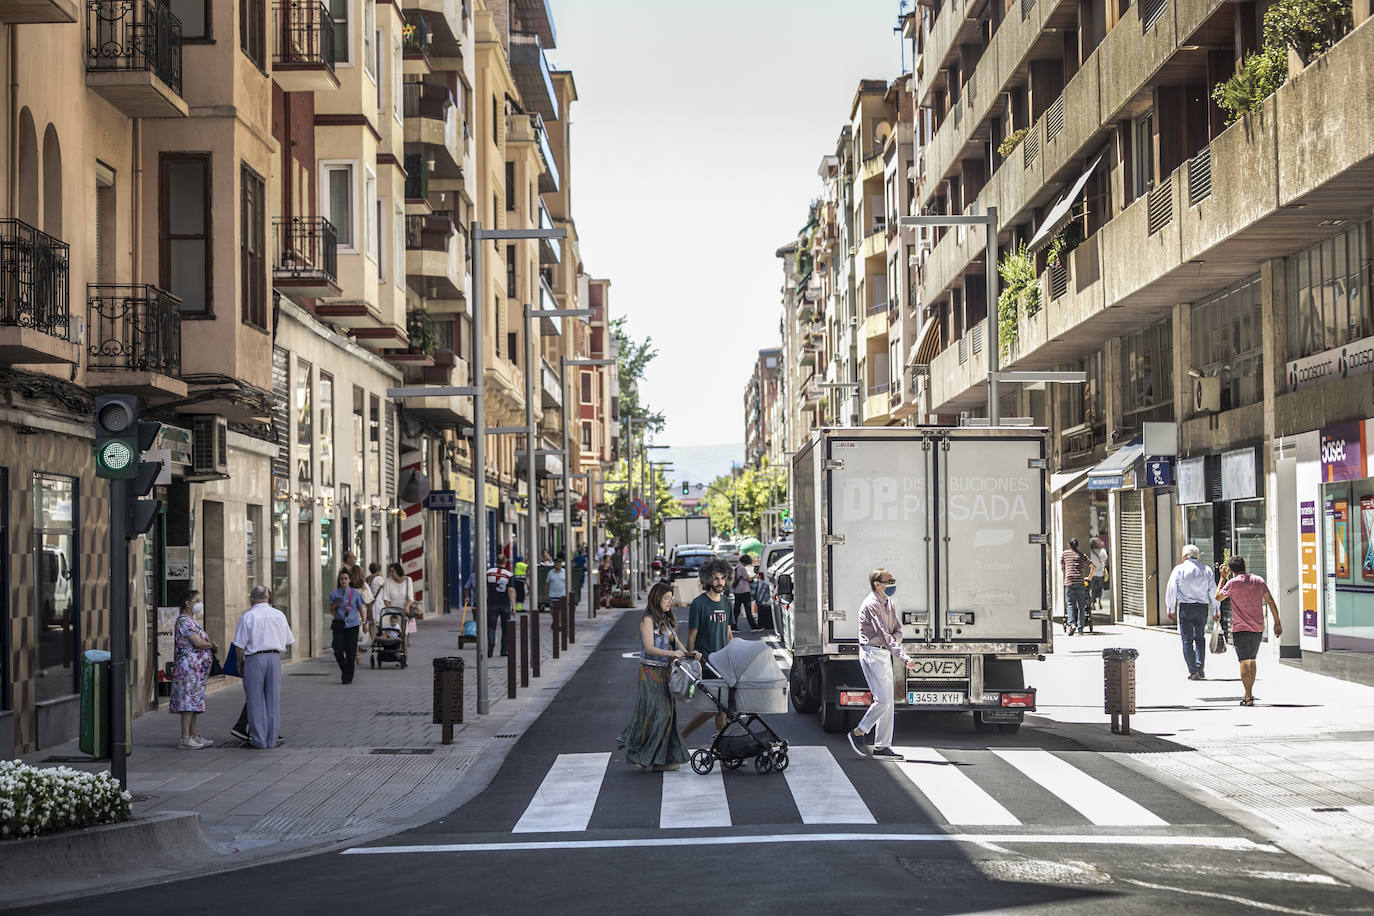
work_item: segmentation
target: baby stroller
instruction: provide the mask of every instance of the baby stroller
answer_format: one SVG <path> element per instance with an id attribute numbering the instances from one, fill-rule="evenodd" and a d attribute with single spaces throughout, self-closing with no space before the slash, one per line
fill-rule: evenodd
<path id="1" fill-rule="evenodd" d="M 775 733 L 759 713 L 785 713 L 787 708 L 788 680 L 773 660 L 771 650 L 764 642 L 734 639 L 723 649 L 713 654 L 704 665 L 718 676 L 719 680 L 695 679 L 696 695 L 706 697 L 711 705 L 727 716 L 726 723 L 707 748 L 696 750 L 691 757 L 692 770 L 701 775 L 710 773 L 718 759 L 725 770 L 736 770 L 752 757 L 757 773 L 782 772 L 788 767 L 788 743 Z M 721 695 L 728 695 L 728 702 L 722 702 Z"/>
<path id="2" fill-rule="evenodd" d="M 371 668 L 379 668 L 386 662 L 397 662 L 402 669 L 407 668 L 408 656 L 407 613 L 405 609 L 394 607 L 386 607 L 380 613 L 369 659 Z"/>

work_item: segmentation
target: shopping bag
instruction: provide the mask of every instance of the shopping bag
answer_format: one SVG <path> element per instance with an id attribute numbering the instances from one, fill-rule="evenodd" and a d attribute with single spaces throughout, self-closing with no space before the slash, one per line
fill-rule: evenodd
<path id="1" fill-rule="evenodd" d="M 1227 643 L 1225 633 L 1219 623 L 1215 628 L 1210 638 L 1210 651 L 1214 654 L 1221 654 L 1227 651 Z"/>
<path id="2" fill-rule="evenodd" d="M 416 619 L 408 616 L 406 624 L 406 634 L 415 634 L 418 630 Z"/>
<path id="3" fill-rule="evenodd" d="M 701 677 L 701 663 L 693 659 L 677 660 L 673 665 L 669 681 L 669 688 L 674 697 L 685 700 L 691 698 L 695 690 L 696 683 Z"/>
<path id="4" fill-rule="evenodd" d="M 221 666 L 221 673 L 226 676 L 238 677 L 242 676 L 238 667 L 239 646 L 235 645 L 231 645 Z"/>

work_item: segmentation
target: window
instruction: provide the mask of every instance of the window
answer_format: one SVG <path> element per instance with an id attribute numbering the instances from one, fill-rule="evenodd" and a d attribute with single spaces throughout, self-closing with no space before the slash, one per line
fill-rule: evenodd
<path id="1" fill-rule="evenodd" d="M 1153 112 L 1148 112 L 1133 123 L 1134 197 L 1142 196 L 1154 187 L 1154 161 Z"/>
<path id="2" fill-rule="evenodd" d="M 403 123 L 403 47 L 399 35 L 393 38 L 392 77 L 393 113 L 396 123 Z"/>
<path id="3" fill-rule="evenodd" d="M 202 41 L 212 39 L 211 24 L 210 0 L 170 0 L 169 6 L 174 15 L 178 18 L 182 26 L 182 41 Z"/>
<path id="4" fill-rule="evenodd" d="M 329 8 L 334 24 L 334 59 L 336 64 L 351 65 L 352 60 L 350 38 L 350 7 L 354 0 L 329 0 Z"/>
<path id="5" fill-rule="evenodd" d="M 347 253 L 356 253 L 355 240 L 354 199 L 354 162 L 321 161 L 320 166 L 321 198 L 324 203 L 324 215 L 335 226 L 338 250 Z"/>
<path id="6" fill-rule="evenodd" d="M 96 186 L 94 216 L 94 225 L 96 236 L 96 283 L 109 283 L 114 281 L 116 232 L 115 220 L 116 216 L 115 173 L 108 165 L 96 160 Z"/>
<path id="7" fill-rule="evenodd" d="M 34 472 L 32 480 L 34 496 L 36 586 L 37 610 L 35 617 L 38 676 L 35 680 L 36 700 L 40 702 L 75 693 L 77 689 L 78 667 L 75 663 L 80 647 L 80 583 L 78 566 L 79 548 L 78 538 L 79 520 L 76 516 L 78 501 L 76 478 Z"/>
<path id="8" fill-rule="evenodd" d="M 1371 306 L 1370 268 L 1373 222 L 1366 221 L 1286 259 L 1288 358 L 1298 358 L 1341 346 L 1374 333 L 1374 310 Z"/>
<path id="9" fill-rule="evenodd" d="M 517 365 L 520 363 L 519 356 L 518 335 L 512 331 L 507 334 L 507 357 L 509 361 Z"/>
<path id="10" fill-rule="evenodd" d="M 1147 421 L 1167 421 L 1172 419 L 1173 372 L 1171 330 L 1172 319 L 1166 319 L 1143 330 L 1121 338 L 1121 384 L 1123 426 L 1139 431 L 1140 423 Z"/>
<path id="11" fill-rule="evenodd" d="M 581 425 L 581 447 L 584 452 L 592 452 L 592 427 L 591 422 L 583 421 Z"/>
<path id="12" fill-rule="evenodd" d="M 1192 342 L 1191 366 L 1205 376 L 1221 378 L 1221 408 L 1226 410 L 1258 402 L 1262 396 L 1262 343 L 1261 282 L 1258 274 L 1195 304 L 1191 310 Z"/>
<path id="13" fill-rule="evenodd" d="M 581 374 L 580 381 L 580 399 L 582 404 L 593 404 L 593 376 L 592 372 L 584 370 Z"/>
<path id="14" fill-rule="evenodd" d="M 397 287 L 405 288 L 405 215 L 402 206 L 396 204 L 393 211 L 393 226 L 395 265 L 392 274 L 393 281 Z"/>
<path id="15" fill-rule="evenodd" d="M 298 358 L 296 362 L 294 409 L 297 427 L 295 460 L 298 482 L 308 486 L 313 479 L 314 419 L 312 399 L 312 375 L 313 369 L 310 363 Z"/>
<path id="16" fill-rule="evenodd" d="M 375 16 L 376 4 L 375 0 L 363 0 L 363 17 L 362 30 L 364 43 L 363 54 L 363 62 L 364 70 L 374 83 L 377 82 L 377 68 L 376 55 L 378 51 L 376 36 Z"/>
<path id="17" fill-rule="evenodd" d="M 518 293 L 516 285 L 516 249 L 515 245 L 506 245 L 506 294 L 507 298 L 516 298 Z"/>
<path id="18" fill-rule="evenodd" d="M 386 276 L 386 268 L 384 255 L 385 247 L 382 243 L 382 237 L 384 233 L 385 222 L 384 217 L 384 200 L 378 197 L 375 201 L 375 220 L 377 232 L 377 239 L 375 244 L 377 251 L 378 279 L 379 283 L 385 282 Z"/>
<path id="19" fill-rule="evenodd" d="M 240 0 L 240 35 L 241 49 L 259 69 L 265 69 L 266 0 Z"/>
<path id="20" fill-rule="evenodd" d="M 330 487 L 334 485 L 335 470 L 333 393 L 334 385 L 332 376 L 321 371 L 320 376 L 319 405 L 319 481 L 322 486 Z"/>
<path id="21" fill-rule="evenodd" d="M 376 59 L 374 66 L 377 94 L 376 101 L 378 114 L 383 114 L 385 110 L 385 100 L 384 81 L 382 75 L 383 45 L 383 35 L 381 29 L 374 29 L 374 52 Z"/>
<path id="22" fill-rule="evenodd" d="M 505 198 L 507 211 L 514 211 L 516 207 L 515 178 L 515 163 L 509 161 L 505 163 Z"/>
<path id="23" fill-rule="evenodd" d="M 382 430 L 380 400 L 378 396 L 370 395 L 370 412 L 368 430 L 368 458 L 369 488 L 371 492 L 378 495 L 382 494 L 381 479 L 381 440 Z"/>
<path id="24" fill-rule="evenodd" d="M 246 165 L 241 166 L 241 278 L 243 302 L 242 322 L 265 331 L 267 327 L 267 311 L 266 304 L 267 288 L 265 234 L 265 181 Z"/>
<path id="25" fill-rule="evenodd" d="M 352 447 L 355 455 L 354 484 L 360 495 L 364 495 L 366 491 L 366 482 L 365 441 L 364 437 L 365 427 L 365 394 L 360 387 L 355 386 L 353 390 Z"/>
<path id="26" fill-rule="evenodd" d="M 492 142 L 499 145 L 500 141 L 500 118 L 498 98 L 493 94 L 491 102 L 491 136 Z"/>
<path id="27" fill-rule="evenodd" d="M 363 201 L 366 208 L 366 220 L 365 251 L 368 257 L 376 262 L 378 255 L 378 212 L 376 204 L 376 177 L 371 167 L 364 165 L 364 188 Z"/>
<path id="28" fill-rule="evenodd" d="M 160 159 L 159 245 L 160 249 L 159 285 L 180 298 L 182 316 L 209 317 L 213 316 L 212 299 L 210 192 L 210 153 L 163 153 Z"/>

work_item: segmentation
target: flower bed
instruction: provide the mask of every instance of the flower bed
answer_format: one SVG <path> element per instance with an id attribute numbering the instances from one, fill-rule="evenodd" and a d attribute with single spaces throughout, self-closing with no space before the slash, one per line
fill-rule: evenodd
<path id="1" fill-rule="evenodd" d="M 132 796 L 108 773 L 88 773 L 67 767 L 39 768 L 15 760 L 0 762 L 0 840 L 29 837 L 127 820 L 130 816 Z"/>

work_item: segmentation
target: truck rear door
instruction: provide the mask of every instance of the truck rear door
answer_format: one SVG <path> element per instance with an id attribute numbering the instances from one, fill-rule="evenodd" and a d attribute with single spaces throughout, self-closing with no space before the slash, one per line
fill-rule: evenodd
<path id="1" fill-rule="evenodd" d="M 822 550 L 828 551 L 827 580 L 822 584 L 825 616 L 821 627 L 830 627 L 825 642 L 857 640 L 859 608 L 870 592 L 869 575 L 874 568 L 887 568 L 896 577 L 898 589 L 895 601 L 899 612 L 905 619 L 928 621 L 933 594 L 929 573 L 931 520 L 927 496 L 934 451 L 923 435 L 857 435 L 849 439 L 842 434 L 826 439 L 826 469 L 821 475 L 825 497 Z M 927 634 L 924 625 L 903 627 L 906 638 L 924 638 Z"/>
<path id="2" fill-rule="evenodd" d="M 1048 637 L 1048 570 L 1046 562 L 1046 476 L 1043 434 L 997 430 L 959 430 L 936 446 L 936 521 L 940 551 L 938 567 L 941 612 L 936 621 L 938 638 L 956 642 L 1037 641 Z"/>

